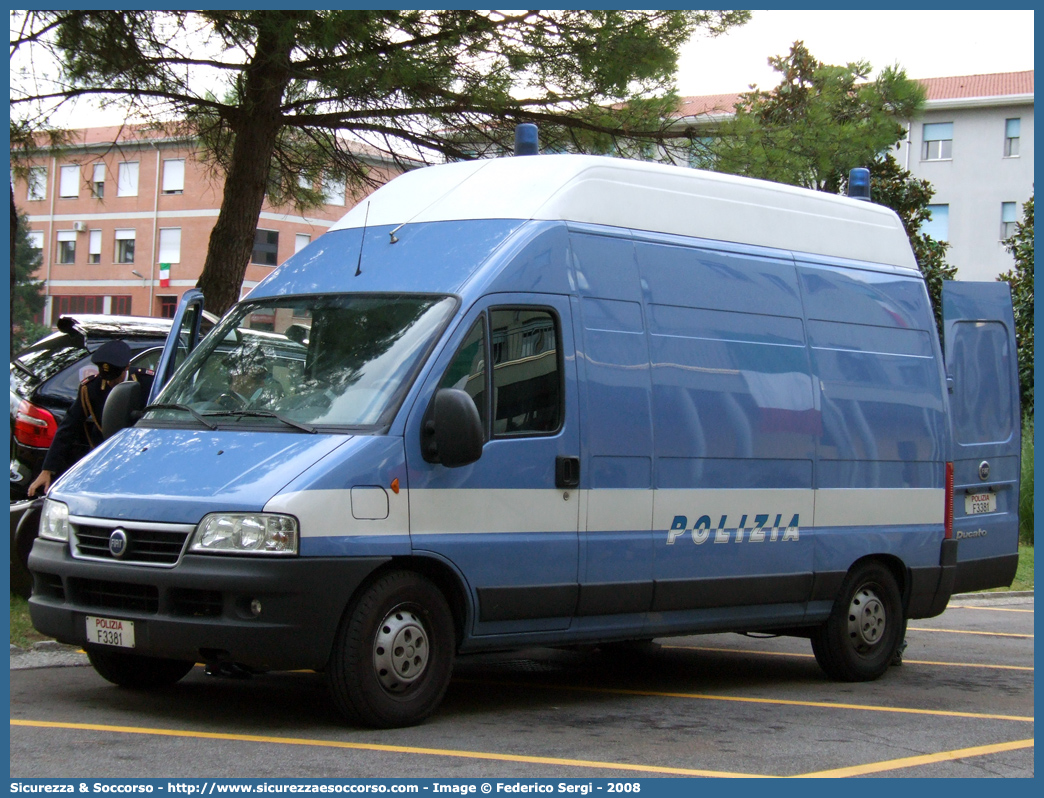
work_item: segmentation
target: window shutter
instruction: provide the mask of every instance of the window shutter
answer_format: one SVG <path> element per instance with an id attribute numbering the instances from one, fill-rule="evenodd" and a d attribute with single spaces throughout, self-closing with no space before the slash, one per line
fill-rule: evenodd
<path id="1" fill-rule="evenodd" d="M 126 162 L 119 165 L 118 175 L 117 196 L 137 196 L 138 192 L 138 178 L 139 164 L 136 162 Z"/>
<path id="2" fill-rule="evenodd" d="M 60 175 L 60 189 L 59 196 L 66 198 L 70 198 L 77 197 L 79 192 L 80 167 L 76 165 L 61 166 Z"/>
<path id="3" fill-rule="evenodd" d="M 162 264 L 171 264 L 180 263 L 181 228 L 166 228 L 159 231 L 159 254 L 158 261 Z"/>
<path id="4" fill-rule="evenodd" d="M 162 189 L 163 193 L 184 191 L 184 168 L 185 162 L 182 158 L 175 160 L 164 160 L 164 167 Z"/>

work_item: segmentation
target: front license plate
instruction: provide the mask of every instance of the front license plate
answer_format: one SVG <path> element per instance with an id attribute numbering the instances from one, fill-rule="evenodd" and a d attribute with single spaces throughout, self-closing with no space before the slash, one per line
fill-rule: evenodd
<path id="1" fill-rule="evenodd" d="M 86 616 L 86 634 L 88 642 L 96 644 L 128 648 L 134 648 L 135 644 L 134 631 L 134 623 L 130 621 L 117 619 Z"/>
<path id="2" fill-rule="evenodd" d="M 980 514 L 996 512 L 997 506 L 997 500 L 995 491 L 975 494 L 967 494 L 965 498 L 965 510 L 967 515 Z"/>

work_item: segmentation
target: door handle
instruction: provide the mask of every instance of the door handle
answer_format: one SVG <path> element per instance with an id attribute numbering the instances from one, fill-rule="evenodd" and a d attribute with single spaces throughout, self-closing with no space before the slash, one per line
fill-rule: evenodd
<path id="1" fill-rule="evenodd" d="M 574 489 L 579 487 L 580 481 L 580 461 L 579 457 L 557 456 L 555 464 L 555 484 L 556 488 L 565 489 Z"/>

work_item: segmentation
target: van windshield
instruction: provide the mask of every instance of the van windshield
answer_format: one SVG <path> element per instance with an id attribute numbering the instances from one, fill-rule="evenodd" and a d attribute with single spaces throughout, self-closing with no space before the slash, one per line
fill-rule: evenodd
<path id="1" fill-rule="evenodd" d="M 370 294 L 263 299 L 238 305 L 196 348 L 160 394 L 147 416 L 148 420 L 187 421 L 205 419 L 207 424 L 259 424 L 312 430 L 323 427 L 374 427 L 389 423 L 416 374 L 454 310 L 457 301 L 449 297 Z"/>

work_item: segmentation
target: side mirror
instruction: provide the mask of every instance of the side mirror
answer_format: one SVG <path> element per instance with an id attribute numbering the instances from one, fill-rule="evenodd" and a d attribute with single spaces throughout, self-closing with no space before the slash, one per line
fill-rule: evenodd
<path id="1" fill-rule="evenodd" d="M 464 391 L 457 389 L 441 389 L 436 394 L 429 414 L 423 425 L 421 446 L 426 461 L 440 463 L 449 468 L 464 466 L 480 459 L 484 442 L 484 433 L 479 413 L 472 397 Z"/>
<path id="2" fill-rule="evenodd" d="M 127 380 L 112 388 L 105 403 L 102 414 L 102 428 L 104 437 L 109 438 L 117 432 L 135 423 L 141 415 L 141 411 L 144 407 L 144 392 L 141 384 L 137 381 Z"/>

